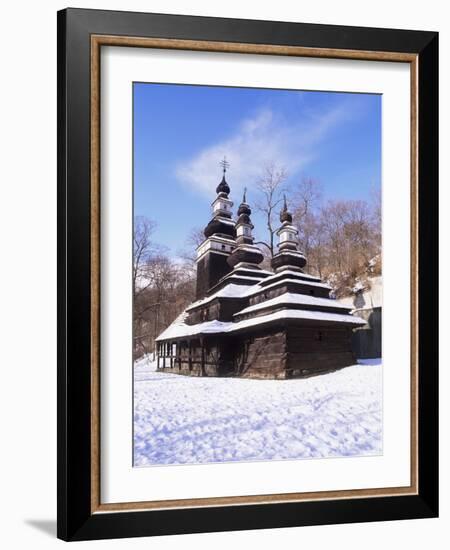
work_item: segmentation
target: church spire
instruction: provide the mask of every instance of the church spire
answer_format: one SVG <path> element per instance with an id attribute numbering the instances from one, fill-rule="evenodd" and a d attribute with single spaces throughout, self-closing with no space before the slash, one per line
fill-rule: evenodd
<path id="1" fill-rule="evenodd" d="M 223 160 L 221 160 L 219 164 L 221 165 L 223 170 L 223 174 L 222 179 L 218 186 L 217 185 L 216 192 L 218 194 L 222 194 L 222 192 L 224 196 L 228 197 L 229 193 L 230 193 L 230 189 L 227 182 L 225 177 L 227 169 L 230 165 L 228 161 L 226 160 L 226 156 L 224 156 Z"/>
<path id="2" fill-rule="evenodd" d="M 280 222 L 282 223 L 287 222 L 292 223 L 292 216 L 290 212 L 288 211 L 287 204 L 286 196 L 285 194 L 283 195 L 284 201 L 283 208 L 280 213 Z"/>
<path id="3" fill-rule="evenodd" d="M 228 197 L 230 192 L 230 188 L 225 178 L 226 171 L 230 164 L 225 158 L 219 163 L 222 167 L 223 171 L 223 175 L 222 180 L 219 184 L 216 189 L 217 196 L 211 205 L 213 210 L 213 217 L 205 229 L 204 233 L 207 238 L 213 235 L 222 235 L 231 238 L 235 238 L 235 224 L 232 218 L 232 209 L 233 203 Z"/>
<path id="4" fill-rule="evenodd" d="M 276 233 L 279 238 L 278 248 L 279 252 L 272 257 L 271 264 L 273 269 L 277 272 L 283 269 L 291 269 L 301 271 L 306 264 L 306 259 L 302 253 L 298 249 L 298 230 L 292 223 L 293 218 L 288 209 L 286 195 L 284 195 L 283 207 L 280 213 L 280 219 L 281 225 Z"/>
<path id="5" fill-rule="evenodd" d="M 254 268 L 263 261 L 263 255 L 258 247 L 253 244 L 254 240 L 252 234 L 254 227 L 251 221 L 251 209 L 249 205 L 246 201 L 246 188 L 244 188 L 243 198 L 238 210 L 238 218 L 236 224 L 236 240 L 237 246 L 227 260 L 229 265 L 234 267 L 241 263 L 249 264 Z"/>
<path id="6" fill-rule="evenodd" d="M 251 212 L 250 206 L 246 203 L 246 193 L 247 189 L 244 188 L 243 198 L 241 203 L 239 206 L 237 214 L 238 214 L 238 218 L 236 224 L 236 239 L 238 244 L 253 244 L 253 240 L 252 231 L 254 228 L 250 218 Z"/>
<path id="7" fill-rule="evenodd" d="M 196 293 L 197 299 L 202 298 L 219 280 L 230 272 L 231 268 L 227 261 L 229 256 L 236 245 L 235 234 L 236 236 L 235 222 L 232 218 L 232 209 L 233 203 L 228 197 L 230 190 L 225 178 L 225 174 L 229 164 L 225 157 L 220 163 L 223 170 L 222 180 L 219 184 L 216 189 L 217 196 L 212 203 L 212 217 L 204 230 L 205 240 L 201 243 L 197 249 L 197 280 Z"/>

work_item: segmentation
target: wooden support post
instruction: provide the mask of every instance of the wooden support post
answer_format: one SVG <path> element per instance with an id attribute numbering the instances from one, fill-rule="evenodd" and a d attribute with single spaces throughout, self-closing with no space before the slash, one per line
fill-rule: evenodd
<path id="1" fill-rule="evenodd" d="M 158 341 L 156 344 L 157 363 L 157 369 L 161 368 L 160 367 L 160 344 Z"/>
<path id="2" fill-rule="evenodd" d="M 201 376 L 204 376 L 205 374 L 205 356 L 204 339 L 202 338 L 200 338 L 201 354 Z"/>
<path id="3" fill-rule="evenodd" d="M 189 371 L 192 371 L 192 347 L 191 340 L 189 340 L 188 343 L 188 361 Z"/>

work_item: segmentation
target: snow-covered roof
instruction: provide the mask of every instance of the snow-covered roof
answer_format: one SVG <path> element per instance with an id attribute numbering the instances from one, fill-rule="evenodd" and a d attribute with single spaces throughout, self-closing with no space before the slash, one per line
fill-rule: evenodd
<path id="1" fill-rule="evenodd" d="M 246 262 L 240 262 L 234 267 L 234 271 L 237 272 L 243 271 L 248 272 L 254 273 L 255 275 L 258 274 L 262 274 L 273 275 L 273 272 L 267 270 L 255 268 L 244 267 L 244 265 L 249 265 L 244 263 Z M 230 274 L 228 274 L 222 279 L 225 279 Z"/>
<path id="2" fill-rule="evenodd" d="M 297 250 L 282 250 L 276 254 L 276 256 L 283 255 L 288 255 L 297 257 L 299 256 L 304 257 L 304 254 L 301 252 Z"/>
<path id="3" fill-rule="evenodd" d="M 187 313 L 183 312 L 180 316 L 176 318 L 174 322 L 161 333 L 155 340 L 157 341 L 171 339 L 193 335 L 200 334 L 216 333 L 227 332 L 227 328 L 234 323 L 228 322 L 222 322 L 217 320 L 209 321 L 193 325 L 187 325 L 185 321 L 187 317 Z"/>
<path id="4" fill-rule="evenodd" d="M 252 277 L 252 276 L 236 274 L 233 274 L 226 280 L 241 279 L 253 281 L 256 283 L 259 283 L 257 275 Z"/>
<path id="5" fill-rule="evenodd" d="M 272 280 L 272 277 L 270 276 L 258 282 L 256 278 L 236 274 L 232 274 L 226 278 L 228 281 L 239 280 L 245 280 L 254 281 L 255 285 L 241 285 L 230 282 L 230 283 L 211 295 L 196 301 L 189 305 L 186 311 L 190 311 L 198 307 L 206 304 L 217 298 L 240 298 L 254 295 L 258 293 L 285 283 L 319 287 L 322 288 L 330 289 L 329 285 L 311 280 L 289 279 L 283 279 L 277 274 L 274 275 L 272 283 L 267 285 L 266 282 Z M 297 274 L 297 272 L 292 271 L 283 273 L 292 274 Z"/>
<path id="6" fill-rule="evenodd" d="M 235 221 L 229 218 L 228 218 L 221 216 L 217 216 L 214 218 L 222 223 L 224 223 L 230 225 L 235 225 Z"/>
<path id="7" fill-rule="evenodd" d="M 288 309 L 261 316 L 237 322 L 223 322 L 215 320 L 188 326 L 185 322 L 187 316 L 186 311 L 182 314 L 164 331 L 155 339 L 157 341 L 180 338 L 197 335 L 219 333 L 230 333 L 280 320 L 311 320 L 340 323 L 358 326 L 366 324 L 363 319 L 347 314 L 342 314 L 313 311 Z"/>
<path id="8" fill-rule="evenodd" d="M 237 249 L 240 250 L 251 252 L 261 252 L 260 248 L 259 247 L 255 245 L 245 244 L 241 244 L 237 246 Z"/>
<path id="9" fill-rule="evenodd" d="M 292 284 L 311 286 L 323 288 L 330 290 L 331 288 L 329 285 L 322 283 L 314 281 L 295 279 L 287 278 L 289 279 L 283 279 L 277 280 L 272 283 L 264 286 L 259 283 L 249 288 L 246 296 L 250 296 L 267 290 L 287 283 Z M 264 279 L 265 284 L 271 277 Z"/>
<path id="10" fill-rule="evenodd" d="M 322 307 L 326 307 L 345 310 L 349 311 L 351 308 L 335 300 L 324 298 L 320 298 L 308 295 L 292 293 L 288 292 L 276 297 L 260 303 L 247 307 L 234 315 L 238 316 L 263 309 L 287 304 L 310 305 L 314 305 Z"/>
<path id="11" fill-rule="evenodd" d="M 237 298 L 245 296 L 249 289 L 248 285 L 242 285 L 231 283 L 223 287 L 215 293 L 211 295 L 196 301 L 189 305 L 186 311 L 189 311 L 199 306 L 204 305 L 217 298 Z M 256 280 L 253 278 L 247 278 L 249 279 Z"/>
<path id="12" fill-rule="evenodd" d="M 230 332 L 279 320 L 303 319 L 308 320 L 314 320 L 328 322 L 338 322 L 361 326 L 362 325 L 366 324 L 366 321 L 358 317 L 347 314 L 341 314 L 315 311 L 287 309 L 265 315 L 252 318 L 235 323 L 231 323 L 232 327 L 225 331 Z"/>
<path id="13" fill-rule="evenodd" d="M 321 278 L 299 271 L 289 269 L 289 266 L 279 268 L 279 272 L 275 273 L 271 273 L 270 277 L 265 278 L 265 282 L 271 281 L 285 276 L 286 275 L 291 275 L 296 276 L 303 279 L 308 279 L 313 280 L 319 282 Z"/>

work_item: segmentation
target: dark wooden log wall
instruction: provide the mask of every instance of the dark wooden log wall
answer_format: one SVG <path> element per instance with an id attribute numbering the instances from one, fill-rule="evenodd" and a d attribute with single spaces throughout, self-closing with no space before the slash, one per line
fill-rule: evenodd
<path id="1" fill-rule="evenodd" d="M 334 327 L 329 325 L 310 327 L 304 327 L 293 325 L 287 325 L 263 329 L 259 328 L 257 336 L 248 333 L 241 336 L 205 336 L 199 339 L 182 341 L 172 342 L 161 345 L 162 353 L 169 354 L 159 358 L 159 371 L 195 376 L 237 376 L 247 378 L 270 379 L 278 379 L 304 377 L 336 370 L 356 363 L 356 358 L 351 348 L 352 330 L 346 327 Z"/>
<path id="2" fill-rule="evenodd" d="M 249 378 L 257 378 L 261 379 L 268 378 L 285 378 L 286 372 L 286 332 L 278 328 L 272 331 L 268 330 L 264 333 L 256 337 L 248 336 L 243 338 L 237 348 L 236 368 L 238 376 Z"/>
<path id="3" fill-rule="evenodd" d="M 209 251 L 197 264 L 197 273 L 196 294 L 196 298 L 199 299 L 205 296 L 209 289 L 210 289 L 223 277 L 231 271 L 231 267 L 227 264 L 227 257 L 229 256 Z"/>
<path id="4" fill-rule="evenodd" d="M 225 322 L 233 321 L 233 315 L 237 312 L 245 307 L 248 303 L 248 298 L 215 298 L 206 304 L 191 311 L 186 321 L 187 324 L 192 325 L 208 321 L 217 320 Z"/>
<path id="5" fill-rule="evenodd" d="M 329 289 L 320 287 L 308 287 L 306 283 L 304 284 L 287 283 L 285 282 L 278 287 L 265 290 L 249 298 L 249 305 L 255 305 L 260 303 L 277 297 L 288 292 L 296 294 L 303 294 L 323 298 L 329 298 Z"/>
<path id="6" fill-rule="evenodd" d="M 220 374 L 219 369 L 220 350 L 217 342 L 211 342 L 206 340 L 202 342 L 198 339 L 189 341 L 180 341 L 176 342 L 176 352 L 171 356 L 162 356 L 159 361 L 159 370 L 164 372 L 194 376 L 217 376 Z M 171 345 L 167 345 L 161 349 L 163 353 L 172 350 Z"/>
<path id="7" fill-rule="evenodd" d="M 288 326 L 287 331 L 287 352 L 286 377 L 303 377 L 339 369 L 356 363 L 356 359 L 352 351 L 351 343 L 352 329 L 344 327 L 333 327 L 327 326 L 305 327 Z"/>

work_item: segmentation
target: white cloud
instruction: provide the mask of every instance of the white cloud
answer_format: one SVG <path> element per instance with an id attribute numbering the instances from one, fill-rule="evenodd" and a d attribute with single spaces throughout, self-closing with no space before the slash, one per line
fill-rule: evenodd
<path id="1" fill-rule="evenodd" d="M 228 180 L 234 196 L 241 193 L 244 187 L 251 189 L 265 165 L 273 162 L 286 169 L 290 177 L 303 169 L 317 154 L 318 146 L 328 133 L 351 115 L 351 110 L 343 103 L 339 106 L 326 111 L 305 113 L 301 122 L 292 122 L 268 109 L 261 109 L 253 116 L 242 120 L 232 135 L 225 139 L 205 148 L 189 160 L 179 164 L 176 168 L 176 175 L 179 181 L 187 186 L 212 198 L 216 187 L 221 177 L 219 162 L 225 155 L 231 164 L 228 174 Z"/>

